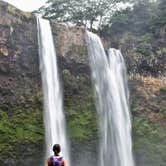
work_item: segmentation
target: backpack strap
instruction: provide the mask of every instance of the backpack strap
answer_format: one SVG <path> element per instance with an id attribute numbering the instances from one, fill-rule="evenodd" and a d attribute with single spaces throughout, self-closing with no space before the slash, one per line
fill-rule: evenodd
<path id="1" fill-rule="evenodd" d="M 52 156 L 49 158 L 49 166 L 52 166 L 52 163 L 54 159 L 54 156 Z M 62 161 L 63 157 L 61 156 L 55 156 L 60 162 L 61 165 L 63 166 Z"/>

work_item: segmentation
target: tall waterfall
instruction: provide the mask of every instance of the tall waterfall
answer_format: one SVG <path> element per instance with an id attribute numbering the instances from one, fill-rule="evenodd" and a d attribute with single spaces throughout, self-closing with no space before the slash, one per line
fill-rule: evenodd
<path id="1" fill-rule="evenodd" d="M 66 139 L 65 128 L 65 119 L 63 111 L 62 98 L 62 94 L 60 85 L 59 80 L 57 65 L 56 54 L 54 46 L 52 34 L 50 25 L 49 21 L 37 17 L 38 31 L 39 54 L 40 56 L 40 68 L 42 76 L 42 81 L 44 96 L 44 106 L 45 110 L 44 113 L 45 131 L 46 141 L 46 157 L 49 157 L 53 152 L 52 153 L 52 148 L 55 143 L 59 143 L 61 146 L 62 152 L 64 157 L 67 161 L 67 162 L 69 166 L 69 160 L 68 147 Z"/>
<path id="2" fill-rule="evenodd" d="M 100 130 L 101 136 L 99 152 L 99 166 L 134 166 L 132 154 L 131 126 L 129 107 L 128 101 L 129 95 L 126 77 L 126 70 L 124 61 L 123 57 L 119 51 L 114 49 L 109 49 L 108 52 L 108 57 L 107 57 L 99 37 L 94 34 L 90 32 L 86 32 L 86 40 L 88 48 L 89 57 L 92 74 L 92 79 L 94 83 L 94 87 L 96 100 L 96 106 L 99 116 Z"/>

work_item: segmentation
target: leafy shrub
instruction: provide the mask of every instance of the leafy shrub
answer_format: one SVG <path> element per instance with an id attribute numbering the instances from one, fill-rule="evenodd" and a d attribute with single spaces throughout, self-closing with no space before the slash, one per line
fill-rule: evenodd
<path id="1" fill-rule="evenodd" d="M 144 54 L 142 55 L 148 56 L 152 55 L 152 47 L 151 43 L 143 42 L 138 45 L 140 46 L 138 46 L 136 51 L 139 53 Z"/>

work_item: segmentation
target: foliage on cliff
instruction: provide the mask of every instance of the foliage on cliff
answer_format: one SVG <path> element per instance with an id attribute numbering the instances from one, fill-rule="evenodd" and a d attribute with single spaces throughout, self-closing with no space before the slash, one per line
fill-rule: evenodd
<path id="1" fill-rule="evenodd" d="M 67 1 L 69 0 L 58 1 L 60 0 L 49 0 L 47 6 L 41 8 L 40 11 L 44 16 L 44 17 L 58 21 L 62 21 L 90 27 L 91 30 L 97 33 L 101 36 L 108 41 L 108 46 L 117 48 L 122 50 L 126 59 L 127 63 L 128 71 L 132 73 L 138 73 L 146 75 L 150 74 L 156 76 L 165 73 L 166 67 L 164 63 L 166 60 L 166 46 L 165 48 L 166 42 L 165 38 L 166 34 L 166 4 L 164 0 L 159 0 L 155 1 L 151 0 L 141 0 L 137 1 L 129 0 L 88 0 L 84 1 L 80 0 L 79 1 L 73 0 Z M 128 8 L 122 7 L 117 5 L 120 2 L 128 2 Z"/>
<path id="2" fill-rule="evenodd" d="M 1 92 L 0 97 L 1 104 L 0 105 L 0 162 L 4 165 L 40 165 L 35 161 L 42 158 L 41 154 L 42 148 L 38 146 L 44 139 L 44 132 L 42 114 L 42 105 L 40 73 L 38 71 L 38 64 L 37 41 L 35 37 L 36 31 L 32 24 L 37 25 L 33 23 L 26 17 L 21 15 L 17 17 L 18 13 L 12 8 L 3 6 L 0 11 L 3 15 L 2 24 L 0 28 L 0 33 L 4 37 L 1 39 L 0 59 L 1 63 L 0 72 L 0 88 Z M 146 75 L 145 71 L 155 75 L 164 73 L 165 67 L 163 58 L 166 54 L 165 41 L 165 1 L 161 0 L 156 3 L 151 3 L 140 0 L 131 8 L 116 12 L 113 16 L 111 22 L 111 26 L 102 26 L 100 33 L 102 36 L 111 38 L 111 46 L 122 48 L 129 70 L 132 74 L 136 71 Z M 149 77 L 135 78 L 128 82 L 134 86 L 130 86 L 131 92 L 131 100 L 133 124 L 134 151 L 136 155 L 136 161 L 139 166 L 145 165 L 150 166 L 157 165 L 164 166 L 165 153 L 165 135 L 164 131 L 165 127 L 166 106 L 165 102 L 166 86 L 162 81 L 162 77 L 155 78 Z M 74 149 L 73 160 L 77 159 L 76 155 L 81 154 L 80 152 L 84 147 L 92 144 L 97 147 L 96 141 L 98 141 L 98 129 L 97 125 L 98 121 L 93 99 L 93 93 L 90 81 L 90 73 L 85 62 L 81 60 L 86 54 L 85 47 L 73 45 L 69 49 L 64 55 L 64 59 L 59 63 L 63 63 L 62 75 L 64 91 L 64 108 L 67 120 L 67 129 L 72 145 L 78 149 Z M 68 41 L 75 40 L 65 36 L 58 45 L 65 45 L 63 41 Z M 53 33 L 58 40 L 58 34 L 66 32 L 57 30 Z M 79 22 L 83 13 L 74 19 Z M 78 38 L 78 34 L 74 31 L 71 36 L 75 33 Z M 87 150 L 82 154 L 89 154 Z M 95 148 L 91 148 L 92 152 Z"/>
<path id="3" fill-rule="evenodd" d="M 93 98 L 93 93 L 90 81 L 90 76 L 85 73 L 81 73 L 73 72 L 72 69 L 66 68 L 63 71 L 64 92 L 64 103 L 67 120 L 68 132 L 72 142 L 74 141 L 78 142 L 82 142 L 87 140 L 91 141 L 96 139 L 97 135 L 97 120 L 95 108 Z"/>
<path id="4" fill-rule="evenodd" d="M 166 95 L 165 91 L 166 83 L 164 77 L 157 78 L 151 77 L 138 76 L 136 77 L 132 77 L 129 79 L 129 83 L 131 91 L 131 98 L 130 96 L 131 103 L 132 123 L 133 143 L 134 147 L 133 148 L 137 165 L 139 166 L 143 165 L 150 166 L 154 166 L 158 165 L 165 166 L 165 157 L 166 157 L 164 152 L 166 147 L 165 137 L 166 137 L 165 129 L 166 123 L 165 119 L 166 117 Z"/>
<path id="5" fill-rule="evenodd" d="M 146 74 L 157 75 L 164 74 L 166 70 L 166 67 L 164 63 L 166 60 L 166 37 L 165 39 L 166 33 L 166 4 L 164 0 L 152 1 L 147 0 L 145 1 L 139 1 L 131 8 L 127 8 L 124 10 L 118 11 L 114 13 L 109 23 L 109 24 L 103 26 L 100 34 L 104 37 L 111 41 L 111 46 L 122 49 L 123 52 L 126 57 L 127 66 L 129 71 L 138 73 L 146 75 Z"/>
<path id="6" fill-rule="evenodd" d="M 37 99 L 36 101 L 36 96 L 31 96 L 29 100 L 29 102 L 21 103 L 17 103 L 17 105 L 12 105 L 11 104 L 9 108 L 4 107 L 4 105 L 0 104 L 0 136 L 1 134 L 0 141 L 0 160 L 1 164 L 10 165 L 26 165 L 28 162 L 29 158 L 33 158 L 35 155 L 37 159 L 43 155 L 37 151 L 41 151 L 42 147 L 41 143 L 42 144 L 44 136 L 44 132 L 41 102 L 40 105 Z M 30 163 L 36 164 L 40 163 L 38 162 L 40 161 L 35 160 Z"/>
<path id="7" fill-rule="evenodd" d="M 113 11 L 115 10 L 116 6 L 119 2 L 123 2 L 127 0 L 48 0 L 47 5 L 41 8 L 40 7 L 40 11 L 46 18 L 51 19 L 58 20 L 56 21 L 70 22 L 83 25 L 90 25 L 90 29 L 92 29 L 95 22 L 99 22 L 99 27 L 109 19 Z"/>

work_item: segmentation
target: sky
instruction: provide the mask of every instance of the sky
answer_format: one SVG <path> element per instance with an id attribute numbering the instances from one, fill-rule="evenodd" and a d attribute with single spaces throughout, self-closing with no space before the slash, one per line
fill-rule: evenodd
<path id="1" fill-rule="evenodd" d="M 28 11 L 30 12 L 35 10 L 39 8 L 44 5 L 47 0 L 2 0 L 5 1 L 20 9 L 24 11 Z"/>

